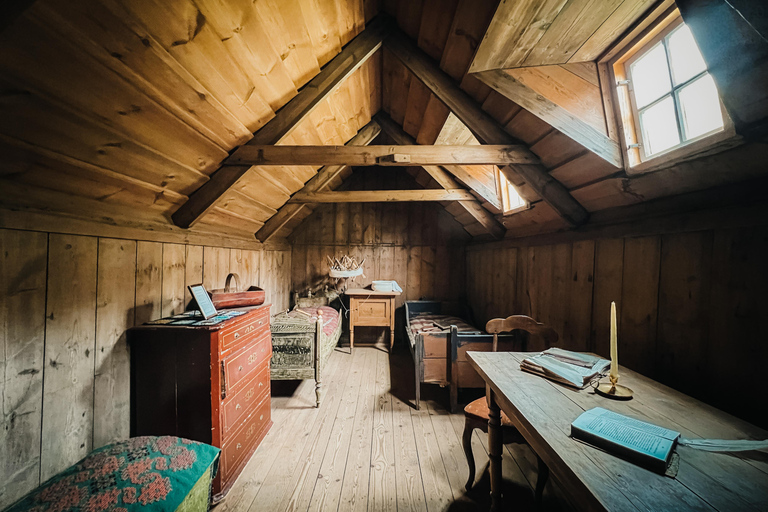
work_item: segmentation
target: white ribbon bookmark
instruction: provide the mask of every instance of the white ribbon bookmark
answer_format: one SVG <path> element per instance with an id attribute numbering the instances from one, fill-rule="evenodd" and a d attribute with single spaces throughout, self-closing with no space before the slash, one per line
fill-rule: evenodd
<path id="1" fill-rule="evenodd" d="M 731 440 L 709 439 L 687 439 L 682 437 L 677 441 L 680 445 L 689 447 L 693 449 L 712 452 L 736 452 L 768 449 L 768 440 Z"/>

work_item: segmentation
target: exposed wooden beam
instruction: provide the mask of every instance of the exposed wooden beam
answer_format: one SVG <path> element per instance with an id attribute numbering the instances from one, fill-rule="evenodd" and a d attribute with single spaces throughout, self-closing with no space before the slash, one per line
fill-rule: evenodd
<path id="1" fill-rule="evenodd" d="M 466 201 L 476 199 L 469 191 L 462 189 L 441 190 L 437 189 L 423 189 L 419 190 L 378 190 L 301 193 L 295 194 L 288 203 L 351 203 L 374 202 L 405 202 L 444 201 Z"/>
<path id="2" fill-rule="evenodd" d="M 287 104 L 279 110 L 274 118 L 259 130 L 247 144 L 256 145 L 270 145 L 278 143 L 286 136 L 324 100 L 381 47 L 382 43 L 390 33 L 391 24 L 382 20 L 377 20 L 372 23 L 352 41 L 333 59 Z M 250 169 L 251 165 L 224 165 L 211 175 L 210 180 L 189 196 L 189 200 L 172 215 L 173 222 L 179 227 L 188 228 L 210 209 L 221 197 L 232 186 Z"/>
<path id="3" fill-rule="evenodd" d="M 495 186 L 492 188 L 470 172 L 472 168 L 458 165 L 446 165 L 442 167 L 469 187 L 469 189 L 481 196 L 484 200 L 501 210 L 502 205 Z M 397 144 L 404 145 L 410 145 L 415 144 L 415 140 L 408 134 L 384 112 L 380 111 L 374 117 L 382 127 Z"/>
<path id="4" fill-rule="evenodd" d="M 531 155 L 524 147 L 513 145 L 445 146 L 410 145 L 404 146 L 310 146 L 264 145 L 262 146 L 244 146 L 239 149 L 229 158 L 228 162 L 234 165 L 285 166 L 319 165 L 384 166 L 445 165 L 454 164 L 479 165 L 521 163 L 531 163 Z"/>
<path id="5" fill-rule="evenodd" d="M 459 205 L 479 223 L 495 238 L 500 239 L 504 237 L 506 230 L 502 224 L 487 210 L 476 200 L 470 201 L 459 201 Z M 408 134 L 387 115 L 382 112 L 380 112 L 373 117 L 381 126 L 384 131 L 398 144 L 405 145 L 411 145 L 415 143 L 414 139 Z M 423 168 L 436 182 L 446 190 L 460 188 L 460 186 L 452 176 L 442 167 L 429 165 L 424 165 Z"/>
<path id="6" fill-rule="evenodd" d="M 623 163 L 620 146 L 617 142 L 557 104 L 543 96 L 518 80 L 504 70 L 490 70 L 474 75 L 487 85 L 512 101 L 524 108 L 550 125 L 597 155 L 618 169 L 623 167 Z"/>
<path id="7" fill-rule="evenodd" d="M 293 203 L 287 203 L 273 216 L 267 220 L 262 228 L 256 233 L 256 237 L 260 242 L 265 242 L 272 238 L 278 231 L 297 215 L 308 208 L 305 204 Z M 299 193 L 309 193 L 327 190 L 329 183 L 348 167 L 344 165 L 322 167 L 316 175 L 309 180 Z M 380 125 L 375 121 L 371 121 L 356 134 L 346 145 L 351 146 L 365 146 L 369 144 L 378 136 L 381 131 Z"/>
<path id="8" fill-rule="evenodd" d="M 446 74 L 437 64 L 402 33 L 397 31 L 387 39 L 385 46 L 404 63 L 406 67 L 428 87 L 475 135 L 483 144 L 520 144 L 517 140 L 509 134 Z M 501 168 L 512 182 L 517 182 L 520 177 L 571 225 L 578 226 L 587 221 L 589 214 L 573 197 L 564 186 L 548 174 L 547 168 L 540 164 L 513 164 Z"/>

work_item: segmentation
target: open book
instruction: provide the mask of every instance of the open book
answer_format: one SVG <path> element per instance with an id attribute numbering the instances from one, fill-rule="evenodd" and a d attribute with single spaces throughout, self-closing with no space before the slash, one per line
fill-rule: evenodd
<path id="1" fill-rule="evenodd" d="M 642 421 L 635 419 L 597 407 L 582 413 L 571 425 L 571 433 L 572 437 L 614 454 L 664 475 L 680 433 Z"/>
<path id="2" fill-rule="evenodd" d="M 539 354 L 525 359 L 521 363 L 521 369 L 579 389 L 584 388 L 593 378 L 606 370 L 610 365 L 610 361 L 592 355 L 555 348 L 550 348 Z"/>

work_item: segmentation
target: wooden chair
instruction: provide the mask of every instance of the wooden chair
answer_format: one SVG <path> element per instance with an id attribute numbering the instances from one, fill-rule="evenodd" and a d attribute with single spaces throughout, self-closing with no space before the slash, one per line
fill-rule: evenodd
<path id="1" fill-rule="evenodd" d="M 486 326 L 486 331 L 493 335 L 493 341 L 492 352 L 498 351 L 498 334 L 517 330 L 524 331 L 530 335 L 538 336 L 544 339 L 547 347 L 557 342 L 559 336 L 552 328 L 537 322 L 528 316 L 514 315 L 504 319 L 500 318 L 490 320 Z M 475 465 L 471 442 L 471 437 L 474 430 L 479 429 L 488 434 L 489 409 L 487 397 L 482 397 L 467 405 L 464 410 L 465 424 L 463 435 L 463 446 L 469 468 L 469 477 L 465 487 L 467 491 L 471 490 L 475 477 Z M 503 445 L 513 443 L 528 444 L 506 414 L 502 411 L 501 416 Z M 540 458 L 538 459 L 538 477 L 535 492 L 535 500 L 539 503 L 550 471 Z"/>

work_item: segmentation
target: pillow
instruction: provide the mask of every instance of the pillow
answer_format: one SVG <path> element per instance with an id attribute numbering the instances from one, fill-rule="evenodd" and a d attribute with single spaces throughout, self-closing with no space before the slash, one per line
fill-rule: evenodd
<path id="1" fill-rule="evenodd" d="M 120 512 L 139 511 L 208 511 L 212 478 L 217 472 L 220 449 L 198 442 L 170 436 L 147 436 L 133 438 L 97 449 L 77 463 L 56 475 L 12 505 L 6 512 L 33 511 L 37 512 L 52 511 L 62 512 L 73 511 L 99 512 L 108 510 Z"/>

